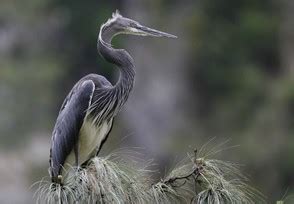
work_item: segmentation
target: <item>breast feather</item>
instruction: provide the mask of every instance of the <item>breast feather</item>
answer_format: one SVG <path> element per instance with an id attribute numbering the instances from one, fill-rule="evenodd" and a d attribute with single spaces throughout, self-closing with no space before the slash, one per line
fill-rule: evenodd
<path id="1" fill-rule="evenodd" d="M 111 127 L 112 119 L 111 121 L 102 123 L 103 124 L 98 127 L 94 124 L 91 119 L 87 118 L 86 118 L 80 130 L 78 144 L 79 150 L 79 158 L 78 160 L 80 165 L 89 159 L 94 154 L 95 154 L 98 148 L 99 147 L 109 131 Z M 64 166 L 67 170 L 66 166 L 74 166 L 75 164 L 75 155 L 73 149 L 70 154 L 67 158 Z"/>

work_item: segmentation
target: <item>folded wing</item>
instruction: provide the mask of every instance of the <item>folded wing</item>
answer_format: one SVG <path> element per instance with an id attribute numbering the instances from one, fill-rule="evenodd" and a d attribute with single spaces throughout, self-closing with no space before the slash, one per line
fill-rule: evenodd
<path id="1" fill-rule="evenodd" d="M 76 84 L 65 100 L 62 106 L 57 119 L 53 132 L 50 153 L 50 171 L 52 179 L 56 180 L 61 173 L 64 163 L 68 155 L 74 150 L 76 155 L 76 162 L 78 162 L 78 150 L 77 145 L 79 133 L 84 120 L 88 109 L 91 103 L 92 98 L 95 88 L 95 86 L 92 80 L 87 80 L 85 81 L 81 81 L 81 83 Z"/>

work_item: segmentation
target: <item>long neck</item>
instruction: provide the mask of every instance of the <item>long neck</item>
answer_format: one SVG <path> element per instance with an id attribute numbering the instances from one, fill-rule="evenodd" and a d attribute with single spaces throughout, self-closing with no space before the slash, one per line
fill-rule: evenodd
<path id="1" fill-rule="evenodd" d="M 116 33 L 111 27 L 102 27 L 99 35 L 97 45 L 99 53 L 109 62 L 116 65 L 119 68 L 120 72 L 120 76 L 118 81 L 114 86 L 111 91 L 115 93 L 119 102 L 119 106 L 123 105 L 123 104 L 127 99 L 131 90 L 132 90 L 134 82 L 135 73 L 133 60 L 129 53 L 122 49 L 115 49 L 111 46 L 111 42 L 112 38 Z"/>

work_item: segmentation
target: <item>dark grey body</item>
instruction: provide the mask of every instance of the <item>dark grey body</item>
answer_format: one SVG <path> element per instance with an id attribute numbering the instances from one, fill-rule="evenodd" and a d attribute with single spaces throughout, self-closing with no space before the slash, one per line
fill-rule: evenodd
<path id="1" fill-rule="evenodd" d="M 119 68 L 120 72 L 120 77 L 117 83 L 113 85 L 102 76 L 94 74 L 87 75 L 77 82 L 66 98 L 61 108 L 53 131 L 50 153 L 50 173 L 53 182 L 62 183 L 62 177 L 68 168 L 66 166 L 79 166 L 94 156 L 98 154 L 111 129 L 113 123 L 113 119 L 127 100 L 130 93 L 133 87 L 135 74 L 133 60 L 131 56 L 124 49 L 114 49 L 111 45 L 112 37 L 118 34 L 130 34 L 146 36 L 165 37 L 175 37 L 173 35 L 142 26 L 137 22 L 121 16 L 117 11 L 106 23 L 101 26 L 98 38 L 97 48 L 102 57 Z"/>
<path id="2" fill-rule="evenodd" d="M 133 60 L 129 54 L 124 50 L 120 49 L 113 49 L 110 44 L 112 38 L 107 34 L 105 37 L 106 43 L 102 37 L 103 33 L 103 28 L 101 28 L 97 46 L 100 53 L 107 61 L 116 65 L 119 69 L 121 73 L 118 82 L 113 86 L 102 76 L 92 74 L 84 77 L 75 85 L 65 100 L 62 106 L 53 131 L 50 153 L 50 169 L 51 177 L 53 182 L 62 182 L 59 176 L 63 174 L 69 168 L 66 166 L 77 166 L 85 162 L 92 157 L 99 152 L 103 143 L 106 139 L 112 125 L 113 118 L 119 111 L 128 98 L 129 94 L 133 87 L 135 73 L 133 67 Z M 98 137 L 96 141 L 91 139 L 91 141 L 97 142 L 95 150 L 90 149 L 88 150 L 80 143 L 85 137 L 89 138 Z M 81 132 L 85 123 L 87 124 L 84 129 L 85 135 Z M 94 127 L 88 128 L 90 122 Z M 84 158 L 80 162 L 78 158 Z M 73 163 L 73 154 L 75 158 Z"/>
<path id="3" fill-rule="evenodd" d="M 79 161 L 78 155 L 80 147 L 79 144 L 79 139 L 81 135 L 80 131 L 84 122 L 86 118 L 93 120 L 99 111 L 99 108 L 94 108 L 91 112 L 90 109 L 91 105 L 93 105 L 93 101 L 97 101 L 101 91 L 110 89 L 112 87 L 111 83 L 102 76 L 95 74 L 89 74 L 77 82 L 64 101 L 62 105 L 53 131 L 52 140 L 52 144 L 50 152 L 50 160 L 51 174 L 55 175 L 55 179 L 59 175 L 61 175 L 61 170 L 66 167 L 65 161 L 69 155 L 73 152 L 75 157 L 75 164 L 69 162 L 68 165 L 74 165 L 82 164 L 85 160 Z M 103 138 L 101 138 L 101 143 L 97 144 L 97 151 L 98 153 L 103 143 L 107 138 L 112 126 L 112 120 L 108 119 L 107 123 L 109 126 L 109 131 L 106 132 Z M 91 152 L 90 155 L 97 153 L 95 152 Z M 98 126 L 98 124 L 93 124 L 94 126 Z M 101 109 L 103 109 L 102 105 L 100 105 Z"/>

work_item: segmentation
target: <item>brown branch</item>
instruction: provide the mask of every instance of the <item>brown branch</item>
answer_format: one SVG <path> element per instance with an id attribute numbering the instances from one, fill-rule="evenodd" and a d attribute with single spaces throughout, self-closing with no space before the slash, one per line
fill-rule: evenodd
<path id="1" fill-rule="evenodd" d="M 194 150 L 194 154 L 191 158 L 190 156 L 191 161 L 194 165 L 194 166 L 193 170 L 185 175 L 181 176 L 173 177 L 167 179 L 162 182 L 167 185 L 171 185 L 174 187 L 180 187 L 186 184 L 186 180 L 188 180 L 193 176 L 195 183 L 197 182 L 197 178 L 200 176 L 202 171 L 203 171 L 205 164 L 202 160 L 197 159 L 197 149 Z M 184 183 L 180 185 L 174 185 L 173 183 L 177 181 L 178 180 L 184 180 Z"/>

